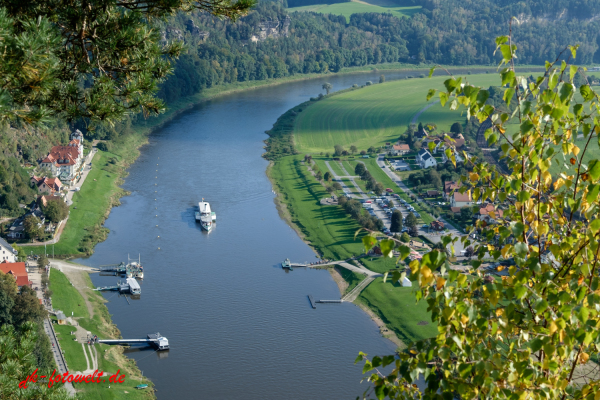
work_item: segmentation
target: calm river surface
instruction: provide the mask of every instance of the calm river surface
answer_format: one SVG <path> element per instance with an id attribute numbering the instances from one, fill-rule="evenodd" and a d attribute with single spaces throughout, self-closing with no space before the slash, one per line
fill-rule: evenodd
<path id="1" fill-rule="evenodd" d="M 268 163 L 262 157 L 265 133 L 283 112 L 321 92 L 322 82 L 329 81 L 336 91 L 368 80 L 377 81 L 380 73 L 337 76 L 285 84 L 222 96 L 191 109 L 151 135 L 123 186 L 132 194 L 122 199 L 122 205 L 113 209 L 105 224 L 111 231 L 106 241 L 98 245 L 93 257 L 77 261 L 92 266 L 122 262 L 140 254 L 145 270 L 141 299 L 128 301 L 113 294 L 106 294 L 108 308 L 124 338 L 141 338 L 156 330 L 169 339 L 171 351 L 160 356 L 152 351 L 129 352 L 140 368 L 156 385 L 159 399 L 351 399 L 365 391 L 367 383 L 361 384 L 361 366 L 353 363 L 360 350 L 372 355 L 392 354 L 396 346 L 381 337 L 376 326 L 365 313 L 352 304 L 321 305 L 313 311 L 306 296 L 311 293 L 316 299 L 339 299 L 338 288 L 327 271 L 298 269 L 286 274 L 278 264 L 287 257 L 296 262 L 316 261 L 315 254 L 279 216 L 274 205 L 272 187 L 265 173 Z M 209 235 L 194 222 L 194 209 L 204 196 L 217 216 L 217 225 Z M 118 278 L 92 275 L 95 285 L 115 284 Z M 416 73 L 385 73 L 388 80 Z"/>

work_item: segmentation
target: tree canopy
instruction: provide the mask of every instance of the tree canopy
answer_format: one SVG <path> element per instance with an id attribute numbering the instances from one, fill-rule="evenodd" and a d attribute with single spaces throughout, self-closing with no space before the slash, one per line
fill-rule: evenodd
<path id="1" fill-rule="evenodd" d="M 498 221 L 494 224 L 477 221 L 467 228 L 469 234 L 477 233 L 481 240 L 474 243 L 469 236 L 442 236 L 442 245 L 452 247 L 460 240 L 465 248 L 472 246 L 476 258 L 467 272 L 453 269 L 446 253 L 435 250 L 410 263 L 410 279 L 417 284 L 416 301 L 426 301 L 439 334 L 432 338 L 413 342 L 396 356 L 367 358 L 362 353 L 356 361 L 365 360 L 364 372 L 371 371 L 372 390 L 378 398 L 464 398 L 533 399 L 559 398 L 563 399 L 596 398 L 600 395 L 600 382 L 591 363 L 600 343 L 600 273 L 600 160 L 598 154 L 600 123 L 600 96 L 586 83 L 577 88 L 573 81 L 580 68 L 569 62 L 577 56 L 577 47 L 569 47 L 553 62 L 546 63 L 545 72 L 532 82 L 515 71 L 514 65 L 517 49 L 509 35 L 496 38 L 497 51 L 502 55 L 499 71 L 499 82 L 503 87 L 504 108 L 486 104 L 489 90 L 471 85 L 466 77 L 449 77 L 441 90 L 430 90 L 428 98 L 438 95 L 443 106 L 460 109 L 482 122 L 490 118 L 492 126 L 484 133 L 489 145 L 500 144 L 501 157 L 508 167 L 507 173 L 485 159 L 467 159 L 473 170 L 461 178 L 461 193 L 469 192 L 474 202 L 484 201 L 495 206 L 489 215 Z M 499 262 L 491 272 L 479 269 L 485 256 Z M 399 246 L 401 260 L 410 253 L 409 247 Z M 420 392 L 415 383 L 420 379 L 425 381 Z M 389 365 L 393 367 L 382 374 L 378 368 Z M 515 112 L 507 112 L 512 102 L 516 102 Z M 363 240 L 367 249 L 376 240 Z M 515 124 L 519 129 L 509 131 L 508 124 Z M 396 271 L 394 280 L 403 275 Z M 448 157 L 454 160 L 449 148 Z"/>
<path id="2" fill-rule="evenodd" d="M 3 39 L 3 51 L 0 60 L 0 71 L 4 83 L 0 92 L 0 120 L 8 121 L 21 120 L 29 123 L 43 121 L 54 115 L 71 120 L 86 118 L 92 121 L 116 121 L 131 112 L 158 113 L 164 109 L 163 102 L 155 96 L 159 85 L 171 71 L 171 60 L 179 55 L 182 49 L 182 42 L 160 43 L 160 32 L 155 23 L 180 11 L 203 10 L 213 15 L 234 18 L 246 12 L 254 4 L 253 0 L 217 0 L 205 1 L 183 0 L 152 0 L 143 2 L 119 0 L 58 0 L 26 1 L 4 0 L 0 2 L 0 32 Z"/>

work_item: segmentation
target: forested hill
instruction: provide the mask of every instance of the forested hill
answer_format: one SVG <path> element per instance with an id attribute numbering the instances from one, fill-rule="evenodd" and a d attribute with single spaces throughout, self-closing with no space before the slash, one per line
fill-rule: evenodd
<path id="1" fill-rule="evenodd" d="M 372 65 L 390 62 L 421 63 L 440 63 L 450 65 L 490 64 L 496 62 L 494 37 L 507 33 L 509 21 L 513 15 L 521 19 L 521 24 L 513 26 L 514 39 L 519 48 L 519 62 L 523 64 L 541 64 L 557 55 L 567 44 L 581 44 L 576 61 L 582 65 L 600 61 L 600 3 L 596 0 L 551 0 L 542 2 L 530 0 L 403 0 L 402 4 L 423 5 L 422 11 L 411 18 L 398 18 L 388 14 L 369 13 L 352 15 L 348 24 L 343 16 L 305 12 L 288 13 L 283 1 L 261 1 L 253 12 L 235 22 L 220 20 L 201 14 L 173 17 L 164 27 L 164 40 L 185 39 L 189 50 L 177 63 L 175 73 L 161 89 L 161 97 L 168 101 L 196 93 L 203 89 L 225 83 L 283 77 L 302 73 L 337 71 L 345 67 Z"/>

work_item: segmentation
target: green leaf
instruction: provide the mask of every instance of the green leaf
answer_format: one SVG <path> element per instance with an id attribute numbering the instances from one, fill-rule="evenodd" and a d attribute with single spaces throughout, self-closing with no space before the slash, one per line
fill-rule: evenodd
<path id="1" fill-rule="evenodd" d="M 547 301 L 542 299 L 543 300 L 538 301 L 535 306 L 535 309 L 537 313 L 542 313 L 548 308 L 548 304 Z"/>
<path id="2" fill-rule="evenodd" d="M 376 396 L 379 400 L 383 400 L 385 398 L 385 394 L 384 391 L 385 387 L 384 385 L 380 385 L 375 387 L 375 392 Z"/>
<path id="3" fill-rule="evenodd" d="M 523 285 L 518 285 L 520 286 L 515 287 L 515 295 L 518 299 L 522 299 L 524 297 L 527 292 L 527 288 Z"/>
<path id="4" fill-rule="evenodd" d="M 504 102 L 509 106 L 512 99 L 515 93 L 515 90 L 511 88 L 510 88 L 506 90 L 505 91 L 503 97 Z"/>
<path id="5" fill-rule="evenodd" d="M 443 108 L 448 100 L 448 94 L 444 92 L 439 92 L 440 102 L 442 106 Z"/>
<path id="6" fill-rule="evenodd" d="M 480 90 L 477 95 L 477 104 L 479 107 L 483 107 L 483 106 L 489 97 L 489 91 L 485 90 Z"/>
<path id="7" fill-rule="evenodd" d="M 587 202 L 591 204 L 592 203 L 597 201 L 598 199 L 598 195 L 600 192 L 600 185 L 596 183 L 596 185 L 593 184 L 588 187 L 588 193 L 586 197 Z"/>
<path id="8" fill-rule="evenodd" d="M 571 65 L 569 74 L 570 78 L 569 80 L 572 82 L 575 75 L 578 71 L 578 67 L 574 65 Z"/>
<path id="9" fill-rule="evenodd" d="M 430 89 L 428 92 L 426 99 L 428 101 L 434 96 L 437 91 L 434 89 Z"/>
<path id="10" fill-rule="evenodd" d="M 587 307 L 583 307 L 579 310 L 578 317 L 581 322 L 585 324 L 587 322 L 590 312 L 588 308 Z"/>
<path id="11" fill-rule="evenodd" d="M 407 246 L 403 245 L 401 245 L 398 249 L 400 253 L 400 260 L 403 260 L 410 255 L 410 253 L 411 249 Z"/>
<path id="12" fill-rule="evenodd" d="M 451 93 L 456 89 L 457 85 L 457 81 L 454 79 L 451 78 L 444 81 L 444 85 L 449 93 Z"/>
<path id="13" fill-rule="evenodd" d="M 368 235 L 362 238 L 362 239 L 365 249 L 365 253 L 372 249 L 375 244 L 377 244 L 377 240 L 375 237 Z"/>
<path id="14" fill-rule="evenodd" d="M 594 235 L 595 234 L 600 230 L 600 219 L 596 219 L 592 221 L 589 226 L 590 226 L 590 229 Z"/>
<path id="15" fill-rule="evenodd" d="M 430 70 L 429 74 L 429 78 L 431 78 L 436 68 L 436 66 L 433 66 Z"/>
<path id="16" fill-rule="evenodd" d="M 597 181 L 600 177 L 600 160 L 593 160 L 589 163 L 587 172 L 590 177 L 592 182 L 593 182 Z"/>
<path id="17" fill-rule="evenodd" d="M 379 243 L 382 254 L 386 257 L 390 257 L 390 259 L 393 255 L 393 251 L 395 244 L 394 240 L 390 239 L 384 239 Z"/>
<path id="18" fill-rule="evenodd" d="M 585 101 L 590 101 L 594 99 L 595 95 L 595 94 L 592 90 L 589 85 L 582 85 L 580 88 L 580 92 L 583 97 Z"/>
<path id="19" fill-rule="evenodd" d="M 521 257 L 525 257 L 527 255 L 528 249 L 527 245 L 521 241 L 514 246 L 515 254 Z"/>

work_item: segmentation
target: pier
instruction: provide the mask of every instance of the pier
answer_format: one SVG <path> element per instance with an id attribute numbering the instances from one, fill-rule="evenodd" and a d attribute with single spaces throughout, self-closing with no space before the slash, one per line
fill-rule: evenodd
<path id="1" fill-rule="evenodd" d="M 312 296 L 310 295 L 308 295 L 308 298 L 310 302 L 312 308 L 315 309 L 316 309 L 316 305 L 314 300 Z"/>
<path id="2" fill-rule="evenodd" d="M 118 291 L 121 293 L 128 293 L 137 295 L 141 294 L 141 288 L 138 282 L 133 278 L 127 278 L 125 283 L 118 282 L 118 285 L 110 286 L 98 287 L 93 290 L 100 291 Z"/>
<path id="3" fill-rule="evenodd" d="M 90 340 L 89 344 L 102 344 L 113 345 L 144 344 L 148 344 L 156 347 L 158 351 L 165 350 L 169 350 L 169 343 L 167 338 L 159 334 L 161 333 L 155 333 L 153 334 L 148 334 L 146 339 L 98 339 L 96 335 Z"/>

